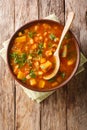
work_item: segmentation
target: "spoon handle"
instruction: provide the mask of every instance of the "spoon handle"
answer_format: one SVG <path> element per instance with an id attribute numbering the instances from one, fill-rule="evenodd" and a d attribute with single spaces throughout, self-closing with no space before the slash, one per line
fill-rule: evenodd
<path id="1" fill-rule="evenodd" d="M 74 16 L 74 12 L 69 12 L 67 20 L 64 28 L 62 34 L 57 48 L 57 53 L 59 51 L 61 44 L 66 34 L 69 29 L 70 26 L 73 20 Z"/>

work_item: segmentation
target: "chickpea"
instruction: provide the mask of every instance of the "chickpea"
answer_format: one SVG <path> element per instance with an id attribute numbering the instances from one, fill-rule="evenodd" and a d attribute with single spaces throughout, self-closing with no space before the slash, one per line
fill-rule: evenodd
<path id="1" fill-rule="evenodd" d="M 37 45 L 35 44 L 33 45 L 32 46 L 31 48 L 33 49 L 33 50 L 37 48 Z"/>
<path id="2" fill-rule="evenodd" d="M 51 46 L 57 48 L 58 45 L 56 44 L 54 44 Z"/>
<path id="3" fill-rule="evenodd" d="M 25 50 L 28 51 L 28 46 L 25 46 Z"/>
<path id="4" fill-rule="evenodd" d="M 24 30 L 25 34 L 26 33 L 30 31 L 27 29 Z"/>
<path id="5" fill-rule="evenodd" d="M 48 38 L 44 38 L 46 39 L 43 41 L 47 42 L 48 40 Z"/>
<path id="6" fill-rule="evenodd" d="M 14 73 L 17 74 L 18 73 L 18 69 L 19 65 L 16 65 L 14 69 Z"/>
<path id="7" fill-rule="evenodd" d="M 41 36 L 40 35 L 39 40 L 42 40 L 44 38 Z"/>
<path id="8" fill-rule="evenodd" d="M 30 42 L 31 45 L 32 43 L 33 45 L 34 41 L 31 37 Z"/>
<path id="9" fill-rule="evenodd" d="M 34 29 L 35 29 L 36 32 L 38 30 L 38 26 L 36 25 Z"/>
<path id="10" fill-rule="evenodd" d="M 30 79 L 31 78 L 29 74 L 26 76 L 26 79 Z"/>
<path id="11" fill-rule="evenodd" d="M 43 47 L 46 48 L 47 44 L 45 41 Z"/>
<path id="12" fill-rule="evenodd" d="M 59 38 L 55 38 L 54 41 L 57 42 L 59 41 Z"/>
<path id="13" fill-rule="evenodd" d="M 18 36 L 22 36 L 22 32 L 19 32 Z"/>
<path id="14" fill-rule="evenodd" d="M 37 37 L 35 37 L 34 40 L 36 42 L 38 42 L 39 38 Z"/>
<path id="15" fill-rule="evenodd" d="M 37 36 L 40 36 L 40 33 L 38 33 Z"/>
<path id="16" fill-rule="evenodd" d="M 49 50 L 45 52 L 45 55 L 48 57 L 52 55 L 52 51 L 50 50 Z"/>
<path id="17" fill-rule="evenodd" d="M 45 33 L 42 35 L 46 36 L 47 34 L 47 32 L 43 32 Z"/>
<path id="18" fill-rule="evenodd" d="M 38 75 L 43 75 L 43 72 L 42 71 L 38 71 Z"/>

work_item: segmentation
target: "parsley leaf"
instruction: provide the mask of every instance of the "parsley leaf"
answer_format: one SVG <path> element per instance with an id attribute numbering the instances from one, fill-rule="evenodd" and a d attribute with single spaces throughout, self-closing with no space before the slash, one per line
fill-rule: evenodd
<path id="1" fill-rule="evenodd" d="M 35 72 L 31 69 L 29 74 L 31 78 L 36 78 L 36 76 Z"/>
<path id="2" fill-rule="evenodd" d="M 55 40 L 56 37 L 52 32 L 49 36 L 49 37 L 51 40 Z"/>
<path id="3" fill-rule="evenodd" d="M 29 37 L 32 38 L 35 36 L 36 32 L 28 32 Z"/>
<path id="4" fill-rule="evenodd" d="M 61 72 L 61 77 L 64 78 L 65 78 L 66 75 L 65 72 Z"/>
<path id="5" fill-rule="evenodd" d="M 22 79 L 22 82 L 25 83 L 27 79 L 26 78 L 26 77 Z"/>
<path id="6" fill-rule="evenodd" d="M 56 80 L 56 77 L 54 77 L 50 79 L 47 81 L 52 82 Z"/>
<path id="7" fill-rule="evenodd" d="M 14 52 L 10 54 L 11 58 L 14 59 L 14 63 L 18 64 L 20 68 L 21 67 L 22 67 L 26 62 L 27 57 L 25 53 L 22 53 L 20 56 L 18 53 Z"/>
<path id="8" fill-rule="evenodd" d="M 32 60 L 29 60 L 28 58 L 27 62 L 29 66 L 32 66 Z"/>
<path id="9" fill-rule="evenodd" d="M 43 46 L 44 44 L 42 42 L 38 44 L 38 48 L 37 53 L 38 55 L 42 55 L 43 50 Z"/>

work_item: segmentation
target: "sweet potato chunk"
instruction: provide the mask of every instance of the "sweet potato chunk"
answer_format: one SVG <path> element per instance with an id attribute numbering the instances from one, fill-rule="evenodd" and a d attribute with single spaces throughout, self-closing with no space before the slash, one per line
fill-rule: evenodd
<path id="1" fill-rule="evenodd" d="M 45 58 L 41 58 L 40 61 L 41 64 L 47 61 L 46 60 Z"/>
<path id="2" fill-rule="evenodd" d="M 19 71 L 17 77 L 19 79 L 23 79 L 25 76 L 23 72 Z"/>
<path id="3" fill-rule="evenodd" d="M 74 59 L 70 59 L 67 63 L 68 66 L 72 65 L 75 61 Z"/>
<path id="4" fill-rule="evenodd" d="M 36 85 L 36 81 L 33 77 L 31 80 L 30 78 L 30 85 L 32 86 Z"/>
<path id="5" fill-rule="evenodd" d="M 38 84 L 39 88 L 44 88 L 45 84 L 45 81 L 44 80 L 40 80 L 39 82 L 39 86 Z"/>

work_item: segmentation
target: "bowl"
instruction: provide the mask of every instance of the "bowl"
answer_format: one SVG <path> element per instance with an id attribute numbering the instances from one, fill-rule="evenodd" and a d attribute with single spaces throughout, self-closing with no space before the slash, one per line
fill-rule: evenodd
<path id="1" fill-rule="evenodd" d="M 12 45 L 13 47 L 13 42 L 16 37 L 19 31 L 20 32 L 22 30 L 26 29 L 26 28 L 31 26 L 32 25 L 39 23 L 44 23 L 44 22 L 49 24 L 50 23 L 54 23 L 62 27 L 65 27 L 63 25 L 55 21 L 46 19 L 43 19 L 39 20 L 35 20 L 28 23 L 19 28 L 13 35 L 10 40 L 9 43 L 7 50 L 7 61 L 8 67 L 14 79 L 21 85 L 28 89 L 35 91 L 42 92 L 46 92 L 55 90 L 66 85 L 71 79 L 75 74 L 79 65 L 80 55 L 80 53 L 78 43 L 75 37 L 71 31 L 69 29 L 69 31 L 73 37 L 74 39 L 76 48 L 77 54 L 76 64 L 74 68 L 72 73 L 71 74 L 68 78 L 68 80 L 67 78 L 64 82 L 57 86 L 53 88 L 45 89 L 32 88 L 28 85 L 24 83 L 18 79 L 17 78 L 15 74 L 13 73 L 12 68 L 10 64 L 10 59 L 9 55 Z"/>

